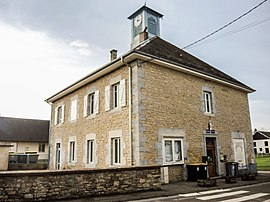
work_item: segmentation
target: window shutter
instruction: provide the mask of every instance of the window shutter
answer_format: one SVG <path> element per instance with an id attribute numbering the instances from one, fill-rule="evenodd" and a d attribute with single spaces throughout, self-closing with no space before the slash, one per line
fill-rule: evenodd
<path id="1" fill-rule="evenodd" d="M 88 95 L 85 95 L 84 98 L 84 109 L 83 116 L 86 117 L 87 115 L 88 101 Z"/>
<path id="2" fill-rule="evenodd" d="M 55 108 L 54 119 L 54 125 L 57 125 L 57 115 L 58 107 Z"/>
<path id="3" fill-rule="evenodd" d="M 61 123 L 64 123 L 64 105 L 62 105 L 62 109 L 61 114 L 62 112 L 61 117 Z"/>
<path id="4" fill-rule="evenodd" d="M 97 90 L 96 92 L 95 90 L 94 99 L 94 114 L 98 114 L 99 112 L 99 90 Z"/>
<path id="5" fill-rule="evenodd" d="M 125 83 L 125 79 L 124 79 L 120 81 L 120 93 L 119 91 L 120 95 L 120 103 L 121 107 L 127 106 L 126 105 L 126 94 L 125 90 L 126 92 Z"/>
<path id="6" fill-rule="evenodd" d="M 111 101 L 111 86 L 106 86 L 105 89 L 105 111 L 109 111 L 111 106 L 110 107 Z"/>

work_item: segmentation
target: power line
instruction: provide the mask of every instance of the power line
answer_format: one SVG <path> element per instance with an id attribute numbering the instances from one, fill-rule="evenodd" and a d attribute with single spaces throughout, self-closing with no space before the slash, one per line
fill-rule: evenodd
<path id="1" fill-rule="evenodd" d="M 265 0 L 263 1 L 256 6 L 251 9 L 237 18 L 232 21 L 228 23 L 222 27 L 213 32 L 202 38 L 182 48 L 183 49 L 185 49 L 206 39 L 207 38 L 208 38 L 218 32 L 222 30 L 227 27 L 233 23 L 237 21 L 251 12 L 260 6 L 268 0 Z"/>
<path id="2" fill-rule="evenodd" d="M 239 28 L 233 30 L 225 33 L 216 37 L 217 38 L 209 39 L 199 44 L 191 46 L 192 47 L 185 48 L 187 49 L 194 48 L 211 42 L 217 40 L 234 34 L 247 29 L 258 25 L 262 23 L 266 22 L 270 20 L 270 17 L 268 17 L 262 20 L 251 23 Z"/>

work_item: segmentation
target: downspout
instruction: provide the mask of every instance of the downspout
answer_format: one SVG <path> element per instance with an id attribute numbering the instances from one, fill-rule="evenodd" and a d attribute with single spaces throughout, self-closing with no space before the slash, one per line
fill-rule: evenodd
<path id="1" fill-rule="evenodd" d="M 131 83 L 132 75 L 132 68 L 129 64 L 125 62 L 123 56 L 121 56 L 121 62 L 127 66 L 128 66 L 129 70 L 129 78 L 128 82 L 129 90 L 128 88 L 129 94 L 129 98 L 128 102 L 129 104 L 129 128 L 130 144 L 130 157 L 131 165 L 134 165 L 133 160 L 133 141 L 132 124 L 132 81 Z"/>
<path id="2" fill-rule="evenodd" d="M 44 101 L 47 103 L 51 106 L 51 115 L 49 125 L 49 134 L 48 149 L 48 157 L 47 155 L 48 159 L 48 169 L 50 169 L 51 152 L 50 150 L 52 149 L 50 147 L 51 143 L 50 145 L 51 141 L 51 124 L 53 112 L 52 104 L 53 106 L 53 104 L 47 100 Z"/>

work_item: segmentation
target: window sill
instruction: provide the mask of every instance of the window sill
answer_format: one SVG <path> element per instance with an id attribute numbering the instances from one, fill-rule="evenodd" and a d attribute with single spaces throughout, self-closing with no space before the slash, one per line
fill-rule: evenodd
<path id="1" fill-rule="evenodd" d="M 93 119 L 96 117 L 96 114 L 92 114 L 88 115 L 84 118 L 88 119 L 86 120 Z"/>
<path id="2" fill-rule="evenodd" d="M 184 161 L 180 161 L 182 162 L 163 162 L 163 166 L 176 165 L 183 165 L 184 163 Z"/>
<path id="3" fill-rule="evenodd" d="M 213 117 L 215 117 L 215 114 L 204 112 L 203 114 L 206 116 Z"/>
<path id="4" fill-rule="evenodd" d="M 121 112 L 121 107 L 118 107 L 110 109 L 109 113 L 110 111 L 110 113 Z"/>
<path id="5" fill-rule="evenodd" d="M 94 163 L 85 164 L 85 168 L 95 168 L 96 166 L 97 165 L 93 162 Z"/>

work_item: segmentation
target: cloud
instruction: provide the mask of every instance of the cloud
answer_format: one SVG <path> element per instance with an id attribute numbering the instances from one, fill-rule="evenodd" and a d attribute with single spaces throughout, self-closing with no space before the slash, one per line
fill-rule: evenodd
<path id="1" fill-rule="evenodd" d="M 89 44 L 87 42 L 80 40 L 75 40 L 73 41 L 72 41 L 68 44 L 71 44 L 69 45 L 77 49 L 77 52 L 81 55 L 86 56 L 90 56 L 92 52 L 90 50 L 88 47 L 89 47 Z"/>
<path id="2" fill-rule="evenodd" d="M 70 41 L 70 45 L 74 47 L 81 48 L 88 48 L 89 46 L 90 45 L 86 42 L 79 40 L 75 40 L 71 42 Z"/>
<path id="3" fill-rule="evenodd" d="M 83 48 L 79 48 L 81 49 L 78 49 L 79 54 L 87 56 L 90 56 L 91 53 L 89 49 Z"/>

